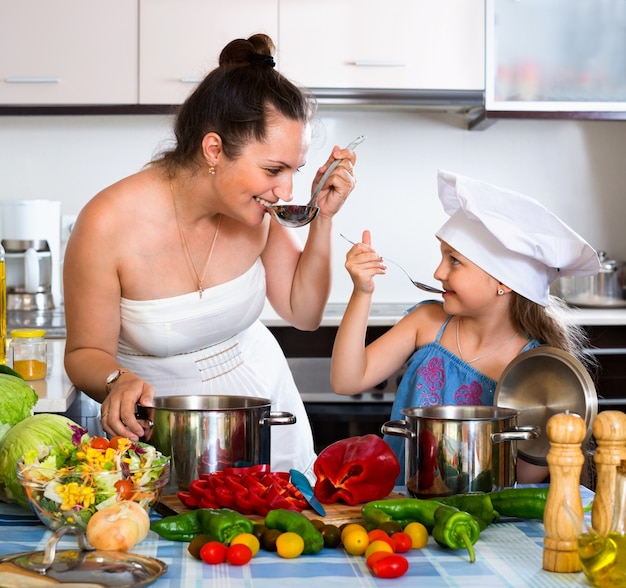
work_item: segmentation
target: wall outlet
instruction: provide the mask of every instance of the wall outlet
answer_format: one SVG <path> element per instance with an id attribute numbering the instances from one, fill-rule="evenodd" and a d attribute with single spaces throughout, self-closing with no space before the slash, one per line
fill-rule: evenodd
<path id="1" fill-rule="evenodd" d="M 66 243 L 72 230 L 77 218 L 77 215 L 62 215 L 61 220 L 61 230 L 60 239 L 62 243 Z"/>

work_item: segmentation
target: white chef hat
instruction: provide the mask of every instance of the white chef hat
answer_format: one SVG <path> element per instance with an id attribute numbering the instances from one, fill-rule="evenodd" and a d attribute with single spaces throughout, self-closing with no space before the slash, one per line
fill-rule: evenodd
<path id="1" fill-rule="evenodd" d="M 448 244 L 493 277 L 521 295 L 543 306 L 548 305 L 550 284 L 559 277 L 566 275 L 591 275 L 601 270 L 597 253 L 588 243 L 536 200 L 515 192 L 447 171 L 438 171 L 439 198 L 450 217 L 436 233 L 437 237 Z"/>

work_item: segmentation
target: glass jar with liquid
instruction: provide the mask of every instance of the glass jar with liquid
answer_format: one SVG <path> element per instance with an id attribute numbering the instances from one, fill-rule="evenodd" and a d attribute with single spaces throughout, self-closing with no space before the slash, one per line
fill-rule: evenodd
<path id="1" fill-rule="evenodd" d="M 616 470 L 614 508 L 611 529 L 606 537 L 598 534 L 591 530 L 578 536 L 578 551 L 585 576 L 593 586 L 604 588 L 611 588 L 626 587 L 626 461 L 622 461 Z"/>
<path id="2" fill-rule="evenodd" d="M 13 369 L 21 375 L 26 380 L 41 380 L 46 378 L 47 372 L 47 343 L 44 338 L 45 336 L 45 330 L 39 329 L 15 329 L 10 331 L 11 341 L 9 348 L 9 356 L 12 362 Z"/>
<path id="3" fill-rule="evenodd" d="M 6 294 L 6 274 L 5 251 L 2 245 L 0 243 L 0 364 L 6 364 L 7 342 L 7 317 Z"/>

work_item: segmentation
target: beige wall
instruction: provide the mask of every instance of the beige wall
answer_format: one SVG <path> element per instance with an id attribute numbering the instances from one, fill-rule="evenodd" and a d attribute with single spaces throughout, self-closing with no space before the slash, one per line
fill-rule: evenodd
<path id="1" fill-rule="evenodd" d="M 468 131 L 462 117 L 453 114 L 323 109 L 319 133 L 309 154 L 308 163 L 294 188 L 296 201 L 305 202 L 315 168 L 324 161 L 333 143 L 345 144 L 361 133 L 369 137 L 358 149 L 358 186 L 336 221 L 335 282 L 330 301 L 344 301 L 350 292 L 350 283 L 342 264 L 347 246 L 339 237 L 340 231 L 357 240 L 364 228 L 372 229 L 374 241 L 381 253 L 407 266 L 418 280 L 429 281 L 440 256 L 434 232 L 445 219 L 436 194 L 436 170 L 442 168 L 473 176 L 523 192 L 542 201 L 597 248 L 606 250 L 612 258 L 626 259 L 626 156 L 626 122 L 501 120 L 484 131 Z M 62 200 L 64 214 L 77 214 L 86 201 L 103 187 L 139 169 L 169 140 L 171 119 L 166 116 L 65 116 L 61 117 L 0 117 L 0 200 L 42 198 Z M 390 268 L 388 275 L 378 282 L 376 301 L 408 301 L 422 298 L 399 272 Z"/>

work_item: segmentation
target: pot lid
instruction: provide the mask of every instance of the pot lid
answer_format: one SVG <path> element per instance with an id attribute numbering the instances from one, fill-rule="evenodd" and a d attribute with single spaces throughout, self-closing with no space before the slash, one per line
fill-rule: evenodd
<path id="1" fill-rule="evenodd" d="M 543 466 L 547 465 L 546 457 L 551 445 L 546 432 L 548 419 L 555 414 L 569 411 L 582 417 L 587 427 L 586 442 L 591 435 L 593 420 L 597 414 L 598 405 L 597 394 L 592 379 L 583 364 L 569 353 L 553 347 L 542 346 L 526 351 L 514 359 L 505 369 L 495 391 L 494 404 L 499 407 L 513 408 L 520 411 L 517 421 L 518 425 L 538 425 L 542 431 L 536 440 L 518 442 L 518 454 L 531 463 Z"/>
<path id="2" fill-rule="evenodd" d="M 42 586 L 64 584 L 86 588 L 110 587 L 127 588 L 150 585 L 167 571 L 167 564 L 154 558 L 126 552 L 95 550 L 89 545 L 81 529 L 69 525 L 58 529 L 53 533 L 44 551 L 26 552 L 0 557 L 0 578 L 2 587 Z M 57 550 L 56 546 L 60 538 L 67 532 L 75 533 L 80 549 Z"/>

